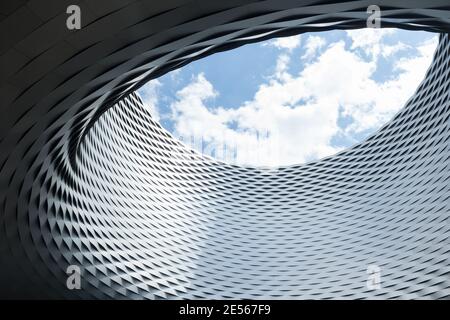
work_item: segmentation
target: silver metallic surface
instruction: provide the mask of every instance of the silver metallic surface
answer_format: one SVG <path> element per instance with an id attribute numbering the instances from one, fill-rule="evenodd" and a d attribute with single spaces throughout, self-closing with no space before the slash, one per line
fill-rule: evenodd
<path id="1" fill-rule="evenodd" d="M 83 26 L 79 31 L 64 30 L 68 1 L 16 1 L 0 5 L 1 42 L 0 46 L 2 115 L 0 122 L 0 296 L 42 298 L 383 298 L 450 298 L 449 188 L 450 134 L 450 46 L 448 34 L 450 15 L 447 1 L 379 1 L 384 19 L 381 25 L 442 32 L 440 43 L 427 76 L 401 112 L 366 141 L 332 157 L 305 165 L 284 167 L 274 172 L 240 167 L 202 158 L 178 142 L 155 122 L 134 91 L 145 82 L 203 56 L 251 42 L 309 31 L 365 27 L 368 1 L 279 1 L 72 1 L 81 5 Z M 78 264 L 82 270 L 81 291 L 66 288 L 66 267 Z M 368 265 L 381 267 L 381 289 L 369 290 L 366 286 Z"/>

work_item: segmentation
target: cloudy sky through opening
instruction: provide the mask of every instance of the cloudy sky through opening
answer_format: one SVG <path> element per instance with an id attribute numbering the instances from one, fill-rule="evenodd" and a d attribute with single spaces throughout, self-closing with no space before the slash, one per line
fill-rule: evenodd
<path id="1" fill-rule="evenodd" d="M 138 90 L 146 106 L 168 131 L 184 142 L 196 140 L 191 146 L 201 153 L 206 152 L 220 160 L 242 165 L 263 166 L 273 166 L 299 164 L 329 156 L 365 139 L 393 117 L 415 91 L 429 66 L 438 41 L 438 35 L 424 32 L 389 29 L 362 29 L 350 31 L 330 31 L 318 33 L 310 33 L 253 44 L 207 57 L 150 82 Z"/>

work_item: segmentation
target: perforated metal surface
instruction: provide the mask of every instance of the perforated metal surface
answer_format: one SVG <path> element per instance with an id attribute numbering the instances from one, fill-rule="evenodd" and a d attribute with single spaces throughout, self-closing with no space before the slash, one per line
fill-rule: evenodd
<path id="1" fill-rule="evenodd" d="M 271 37 L 313 30 L 365 27 L 367 1 L 323 4 L 319 1 L 261 1 L 199 2 L 169 1 L 163 3 L 124 1 L 81 1 L 86 26 L 77 32 L 56 29 L 60 22 L 65 25 L 65 3 L 44 2 L 45 10 L 35 1 L 16 3 L 16 8 L 0 8 L 3 37 L 1 42 L 2 100 L 0 172 L 1 204 L 0 227 L 0 297 L 115 298 L 450 298 L 449 191 L 450 46 L 448 35 L 442 35 L 435 59 L 424 81 L 402 111 L 373 137 L 351 149 L 321 161 L 269 171 L 233 166 L 202 158 L 180 144 L 158 125 L 132 91 L 144 82 L 203 55 Z M 390 1 L 383 11 L 384 25 L 448 32 L 449 11 L 444 1 L 429 1 L 422 10 L 423 2 Z M 65 285 L 67 265 L 82 266 L 82 290 L 68 290 Z M 374 263 L 382 269 L 382 289 L 368 291 L 366 267 Z M 23 26 L 13 28 L 12 19 L 23 19 Z"/>

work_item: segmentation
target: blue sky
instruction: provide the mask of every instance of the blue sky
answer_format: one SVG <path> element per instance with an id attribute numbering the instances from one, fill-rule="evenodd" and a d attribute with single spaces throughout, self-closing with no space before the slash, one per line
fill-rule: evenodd
<path id="1" fill-rule="evenodd" d="M 298 164 L 308 162 L 334 154 L 362 140 L 382 126 L 401 108 L 417 87 L 427 70 L 438 41 L 438 36 L 431 33 L 390 29 L 362 29 L 350 31 L 333 31 L 305 34 L 247 45 L 234 50 L 218 53 L 197 61 L 150 82 L 139 90 L 145 104 L 168 131 L 198 151 L 225 161 L 242 165 L 271 166 Z"/>

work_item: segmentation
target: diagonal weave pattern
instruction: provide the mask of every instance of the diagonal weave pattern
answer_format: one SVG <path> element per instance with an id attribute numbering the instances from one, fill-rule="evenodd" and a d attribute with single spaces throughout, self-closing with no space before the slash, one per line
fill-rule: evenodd
<path id="1" fill-rule="evenodd" d="M 0 120 L 0 297 L 44 298 L 450 298 L 449 190 L 450 46 L 448 34 L 443 34 L 433 62 L 422 84 L 401 112 L 370 139 L 335 156 L 308 165 L 284 167 L 274 172 L 228 165 L 201 157 L 175 140 L 153 120 L 133 91 L 150 79 L 209 54 L 251 42 L 308 31 L 365 27 L 367 1 L 189 1 L 96 1 L 79 1 L 83 14 L 83 28 L 76 32 L 65 29 L 65 7 L 78 1 L 17 1 L 0 4 L 1 107 L 4 115 Z M 445 1 L 379 1 L 383 14 L 382 25 L 447 33 L 450 28 L 450 9 Z M 373 292 L 366 289 L 366 267 L 372 263 L 382 268 L 382 289 Z M 65 269 L 72 263 L 82 267 L 82 290 L 67 290 Z"/>

